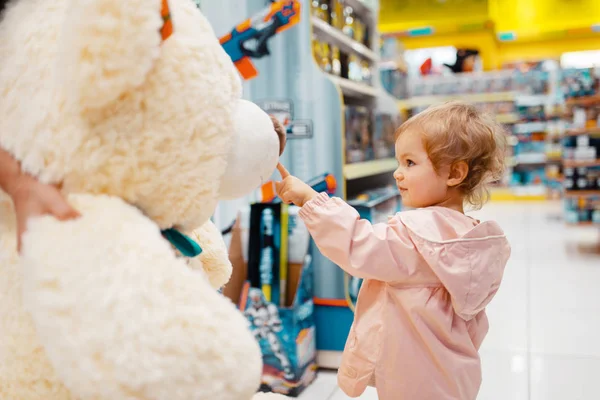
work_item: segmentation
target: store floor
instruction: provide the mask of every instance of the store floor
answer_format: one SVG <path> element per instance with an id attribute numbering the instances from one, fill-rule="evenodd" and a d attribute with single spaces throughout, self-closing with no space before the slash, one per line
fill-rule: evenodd
<path id="1" fill-rule="evenodd" d="M 488 310 L 491 327 L 481 351 L 484 381 L 478 400 L 588 400 L 600 398 L 600 255 L 597 250 L 600 243 L 600 227 L 567 227 L 560 219 L 562 208 L 559 202 L 538 203 L 505 203 L 491 204 L 473 215 L 481 219 L 495 219 L 502 225 L 514 249 L 500 290 Z M 349 400 L 337 387 L 335 373 L 321 372 L 317 381 L 301 395 L 300 400 Z M 360 399 L 377 400 L 374 390 L 369 390 Z"/>

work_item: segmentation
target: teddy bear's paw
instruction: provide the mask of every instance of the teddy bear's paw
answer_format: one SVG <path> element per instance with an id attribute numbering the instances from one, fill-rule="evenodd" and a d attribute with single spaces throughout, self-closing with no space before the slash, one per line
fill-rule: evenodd
<path id="1" fill-rule="evenodd" d="M 188 265 L 194 269 L 201 267 L 210 283 L 213 288 L 218 289 L 224 286 L 230 279 L 232 272 L 232 265 L 229 259 L 228 251 L 226 245 L 220 232 L 214 224 L 210 220 L 199 228 L 194 230 L 190 235 L 202 248 L 203 252 L 198 257 L 189 260 Z"/>
<path id="2" fill-rule="evenodd" d="M 79 400 L 108 400 L 121 399 L 160 400 L 229 400 L 250 399 L 260 383 L 261 367 L 261 354 L 257 343 L 248 329 L 247 321 L 229 300 L 217 293 L 204 276 L 192 270 L 175 254 L 154 223 L 133 207 L 114 197 L 79 195 L 70 197 L 70 203 L 83 214 L 79 219 L 62 222 L 47 216 L 31 220 L 24 238 L 22 251 L 23 297 L 41 342 L 58 376 Z"/>

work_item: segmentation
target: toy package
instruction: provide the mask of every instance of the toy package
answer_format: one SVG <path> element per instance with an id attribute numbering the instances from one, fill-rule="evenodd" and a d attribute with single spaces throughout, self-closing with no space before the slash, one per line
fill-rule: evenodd
<path id="1" fill-rule="evenodd" d="M 332 52 L 330 46 L 327 42 L 323 42 L 313 37 L 313 52 L 318 65 L 324 72 L 329 73 L 333 73 L 332 64 Z"/>
<path id="2" fill-rule="evenodd" d="M 261 203 L 256 203 L 240 211 L 237 222 L 233 227 L 229 254 L 233 267 L 233 275 L 222 293 L 236 303 L 247 318 L 250 329 L 259 343 L 263 354 L 263 369 L 261 390 L 274 392 L 294 397 L 299 395 L 316 377 L 316 334 L 313 299 L 313 266 L 309 250 L 310 236 L 306 227 L 298 215 L 300 208 L 281 203 L 274 195 L 272 183 L 265 184 L 260 190 Z M 337 186 L 333 175 L 325 173 L 306 183 L 319 192 L 334 194 Z"/>
<path id="3" fill-rule="evenodd" d="M 281 250 L 283 242 L 288 238 L 285 229 L 287 225 L 287 207 L 282 207 L 282 204 L 270 204 L 258 203 L 251 206 L 249 240 L 248 269 L 248 278 L 253 287 L 261 288 L 266 300 L 278 305 L 282 304 L 281 299 L 285 298 L 284 287 L 280 280 L 282 270 L 286 268 L 287 257 L 279 257 L 286 252 Z"/>
<path id="4" fill-rule="evenodd" d="M 311 14 L 329 23 L 330 22 L 329 7 L 329 0 L 311 0 Z"/>
<path id="5" fill-rule="evenodd" d="M 346 106 L 346 164 L 374 160 L 372 121 L 372 115 L 368 108 L 360 106 Z"/>
<path id="6" fill-rule="evenodd" d="M 281 203 L 255 203 L 250 208 L 250 213 L 247 279 L 243 286 L 237 302 L 241 311 L 246 315 L 250 327 L 261 347 L 264 362 L 261 390 L 296 396 L 316 377 L 316 357 L 315 326 L 313 315 L 312 265 L 309 251 L 309 236 L 308 231 L 298 216 L 298 207 L 289 207 Z"/>
<path id="7" fill-rule="evenodd" d="M 284 307 L 276 305 L 265 298 L 265 293 L 259 288 L 254 287 L 248 282 L 244 287 L 239 306 L 248 319 L 250 327 L 261 347 L 264 362 L 261 390 L 279 393 L 294 397 L 299 395 L 316 377 L 316 345 L 315 322 L 313 316 L 312 261 L 311 256 L 307 254 L 298 278 L 292 304 Z"/>
<path id="8" fill-rule="evenodd" d="M 394 135 L 396 130 L 400 125 L 400 120 L 395 118 L 389 114 L 377 114 L 375 118 L 375 129 L 373 135 L 374 159 L 381 159 L 394 157 L 394 144 L 395 146 Z"/>
<path id="9" fill-rule="evenodd" d="M 587 223 L 600 224 L 600 196 L 595 197 L 579 198 L 571 198 L 565 199 L 565 219 L 567 223 L 575 224 L 580 223 Z"/>
<path id="10" fill-rule="evenodd" d="M 566 69 L 561 72 L 562 76 L 561 83 L 563 93 L 566 98 L 596 95 L 598 89 L 598 79 L 594 75 L 592 70 L 588 69 Z"/>

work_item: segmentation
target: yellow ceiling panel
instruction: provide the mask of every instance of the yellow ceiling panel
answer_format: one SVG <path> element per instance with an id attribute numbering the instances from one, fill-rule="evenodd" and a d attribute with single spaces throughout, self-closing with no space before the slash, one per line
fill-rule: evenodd
<path id="1" fill-rule="evenodd" d="M 600 0 L 381 0 L 380 28 L 383 33 L 399 32 L 415 28 L 430 27 L 438 34 L 446 34 L 450 25 L 458 26 L 482 24 L 487 21 L 491 22 L 496 32 L 514 32 L 518 38 L 531 38 L 537 36 L 541 39 L 559 33 L 566 35 L 592 34 L 592 26 L 597 25 L 600 30 Z"/>
<path id="2" fill-rule="evenodd" d="M 458 23 L 462 21 L 482 21 L 488 18 L 488 0 L 381 0 L 380 5 L 380 26 L 394 26 L 404 29 L 408 29 L 417 27 L 443 25 L 449 22 Z M 390 29 L 381 29 L 385 31 Z"/>

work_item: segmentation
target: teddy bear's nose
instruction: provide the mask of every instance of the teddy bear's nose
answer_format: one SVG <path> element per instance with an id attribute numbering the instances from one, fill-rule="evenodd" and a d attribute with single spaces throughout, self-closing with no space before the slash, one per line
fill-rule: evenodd
<path id="1" fill-rule="evenodd" d="M 279 139 L 279 154 L 280 156 L 283 152 L 285 148 L 286 142 L 286 130 L 274 116 L 270 115 L 271 120 L 273 124 L 275 131 Z"/>

